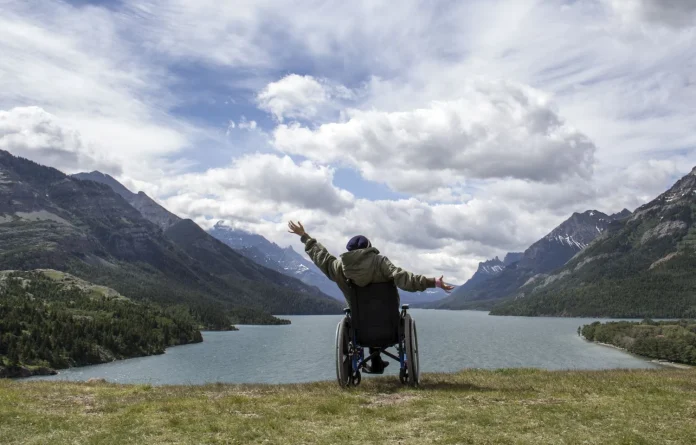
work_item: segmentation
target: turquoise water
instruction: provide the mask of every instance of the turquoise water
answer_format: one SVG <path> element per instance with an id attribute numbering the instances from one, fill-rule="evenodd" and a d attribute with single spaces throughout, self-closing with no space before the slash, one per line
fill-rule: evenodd
<path id="1" fill-rule="evenodd" d="M 282 326 L 242 326 L 236 332 L 203 332 L 204 343 L 169 348 L 165 354 L 61 371 L 57 376 L 34 378 L 49 380 L 61 379 L 80 380 L 103 378 L 110 382 L 162 384 L 200 384 L 214 382 L 247 383 L 290 383 L 334 379 L 334 338 L 336 326 L 341 316 L 286 316 L 293 324 Z M 410 310 L 417 323 L 422 372 L 452 372 L 467 368 L 485 368 L 530 367 L 548 369 L 652 368 L 660 366 L 646 360 L 615 349 L 586 342 L 577 335 L 578 326 L 589 323 L 596 319 L 558 318 L 496 317 L 483 312 L 465 311 Z M 387 369 L 387 374 L 398 374 L 398 364 L 393 361 Z"/>

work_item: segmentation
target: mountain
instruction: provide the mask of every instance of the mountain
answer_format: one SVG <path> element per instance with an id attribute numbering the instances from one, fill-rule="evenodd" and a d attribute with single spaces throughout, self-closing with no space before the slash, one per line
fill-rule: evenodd
<path id="1" fill-rule="evenodd" d="M 50 268 L 70 273 L 85 280 L 114 288 L 122 294 L 135 299 L 146 299 L 168 304 L 183 304 L 209 328 L 223 328 L 234 322 L 278 322 L 267 313 L 272 307 L 275 313 L 338 313 L 342 307 L 327 297 L 323 297 L 322 306 L 316 308 L 316 291 L 295 280 L 293 285 L 288 285 L 287 278 L 272 271 L 261 281 L 242 278 L 244 273 L 230 270 L 228 274 L 215 274 L 207 270 L 200 258 L 195 258 L 166 235 L 162 229 L 147 219 L 109 186 L 92 181 L 73 178 L 58 171 L 0 151 L 0 269 L 29 269 Z M 230 256 L 246 262 L 245 258 L 231 251 Z M 262 267 L 250 262 L 249 267 Z"/>
<path id="2" fill-rule="evenodd" d="M 596 210 L 589 210 L 582 213 L 575 213 L 544 237 L 533 244 L 520 255 L 513 252 L 506 263 L 496 259 L 481 263 L 477 272 L 469 281 L 457 289 L 447 298 L 428 306 L 436 308 L 449 309 L 488 309 L 501 299 L 508 297 L 525 284 L 529 279 L 538 274 L 550 272 L 559 268 L 588 245 L 607 228 L 614 219 L 610 216 Z M 624 211 L 616 215 L 626 215 Z"/>
<path id="3" fill-rule="evenodd" d="M 289 278 L 284 270 L 277 270 L 273 261 L 261 262 L 243 255 L 222 243 L 190 220 L 183 220 L 155 202 L 143 192 L 133 193 L 111 176 L 96 171 L 89 173 L 81 173 L 72 176 L 79 179 L 96 181 L 107 185 L 138 209 L 144 217 L 162 228 L 166 236 L 213 274 L 234 282 L 240 280 L 269 282 L 287 288 L 305 295 L 308 302 L 321 312 L 327 310 L 326 305 L 335 306 L 332 302 L 325 301 L 326 295 L 311 284 L 307 286 L 297 279 Z M 270 304 L 264 308 L 274 313 L 284 313 L 289 300 L 279 300 L 279 304 Z M 258 243 L 266 239 L 258 235 L 249 235 Z M 294 300 L 293 305 L 307 306 Z M 306 311 L 312 311 L 311 307 L 307 307 Z"/>
<path id="4" fill-rule="evenodd" d="M 612 215 L 609 217 L 613 220 L 621 220 L 627 218 L 633 214 L 627 209 L 623 209 L 622 211 Z"/>
<path id="5" fill-rule="evenodd" d="M 502 262 L 497 256 L 495 258 L 482 262 L 480 262 L 477 270 L 469 280 L 457 289 L 461 293 L 475 288 L 482 283 L 502 273 L 507 266 L 517 262 L 522 258 L 523 254 L 522 252 L 512 252 L 506 254 Z"/>
<path id="6" fill-rule="evenodd" d="M 696 317 L 696 194 L 696 167 L 691 173 L 680 179 L 667 191 L 652 201 L 638 208 L 630 217 L 612 222 L 606 232 L 591 245 L 553 274 L 543 274 L 536 277 L 515 293 L 515 298 L 494 308 L 493 313 L 499 315 L 538 315 L 616 317 L 650 317 L 659 318 Z"/>
<path id="7" fill-rule="evenodd" d="M 259 264 L 287 275 L 292 276 L 311 286 L 315 286 L 326 294 L 342 302 L 344 298 L 337 285 L 328 279 L 313 263 L 306 255 L 298 253 L 291 247 L 283 248 L 261 236 L 227 226 L 223 222 L 219 222 L 209 231 L 211 235 L 248 258 Z"/>
<path id="8" fill-rule="evenodd" d="M 504 267 L 505 266 L 507 266 L 511 264 L 519 261 L 523 257 L 524 253 L 522 252 L 510 252 L 508 253 L 507 253 L 503 260 Z"/>
<path id="9" fill-rule="evenodd" d="M 71 176 L 77 179 L 95 181 L 109 186 L 127 201 L 143 215 L 148 220 L 159 226 L 163 231 L 180 221 L 180 218 L 167 210 L 153 200 L 143 192 L 133 193 L 111 176 L 97 171 L 89 173 L 79 173 Z"/>
<path id="10" fill-rule="evenodd" d="M 307 285 L 297 279 L 263 266 L 247 258 L 212 236 L 190 220 L 186 219 L 177 223 L 165 231 L 165 235 L 192 257 L 201 263 L 205 269 L 233 285 L 240 282 L 244 283 L 246 297 L 252 299 L 247 305 L 260 307 L 253 301 L 260 296 L 265 296 L 262 309 L 273 314 L 284 314 L 293 307 L 293 313 L 316 314 L 340 313 L 341 305 L 315 287 Z M 284 290 L 281 299 L 277 294 L 280 288 Z M 266 284 L 273 283 L 273 287 Z"/>

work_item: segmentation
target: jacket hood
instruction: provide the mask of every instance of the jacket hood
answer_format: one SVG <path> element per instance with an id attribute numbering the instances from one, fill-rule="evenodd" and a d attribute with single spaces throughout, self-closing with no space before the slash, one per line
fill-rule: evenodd
<path id="1" fill-rule="evenodd" d="M 364 286 L 371 283 L 378 269 L 378 260 L 379 250 L 373 247 L 363 249 L 359 249 L 343 253 L 341 256 L 341 260 L 344 274 L 346 278 L 352 280 L 358 286 Z"/>

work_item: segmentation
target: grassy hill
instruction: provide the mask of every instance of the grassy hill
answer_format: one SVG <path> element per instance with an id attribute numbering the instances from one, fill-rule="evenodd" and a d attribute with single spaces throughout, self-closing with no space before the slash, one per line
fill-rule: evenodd
<path id="1" fill-rule="evenodd" d="M 341 444 L 345 443 L 426 444 L 696 444 L 696 370 L 666 370 L 557 372 L 522 370 L 480 371 L 474 370 L 453 374 L 425 374 L 421 388 L 415 390 L 402 387 L 395 378 L 366 379 L 358 389 L 341 390 L 332 382 L 276 386 L 242 385 L 170 386 L 158 387 L 101 383 L 28 382 L 0 381 L 0 436 L 5 444 L 69 443 L 74 444 Z"/>

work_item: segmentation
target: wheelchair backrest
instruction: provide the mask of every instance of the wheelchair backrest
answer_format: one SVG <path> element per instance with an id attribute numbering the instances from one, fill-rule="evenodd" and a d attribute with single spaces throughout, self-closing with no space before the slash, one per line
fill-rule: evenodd
<path id="1" fill-rule="evenodd" d="M 355 333 L 357 342 L 362 347 L 386 347 L 398 343 L 400 338 L 400 299 L 398 291 L 392 280 L 388 282 L 374 283 L 361 287 L 349 283 L 353 291 L 351 297 L 351 313 L 352 327 Z"/>

